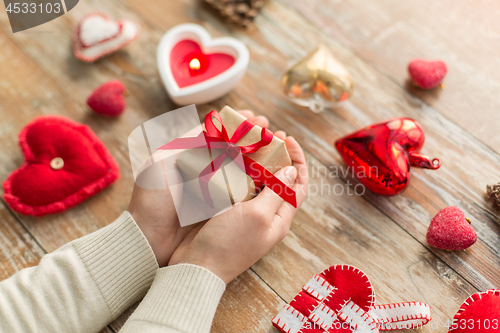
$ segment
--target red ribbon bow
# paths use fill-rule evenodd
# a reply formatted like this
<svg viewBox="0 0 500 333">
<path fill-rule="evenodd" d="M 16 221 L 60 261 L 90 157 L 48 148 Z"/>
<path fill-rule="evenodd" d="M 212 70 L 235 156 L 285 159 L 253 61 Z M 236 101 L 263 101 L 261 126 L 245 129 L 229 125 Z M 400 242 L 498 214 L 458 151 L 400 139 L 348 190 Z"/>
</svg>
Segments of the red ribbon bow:
<svg viewBox="0 0 500 333">
<path fill-rule="evenodd" d="M 268 145 L 273 140 L 273 134 L 268 128 L 262 128 L 260 141 L 246 146 L 239 146 L 235 144 L 256 125 L 246 119 L 241 123 L 235 131 L 232 137 L 229 136 L 222 120 L 218 112 L 214 110 L 206 115 L 204 123 L 206 130 L 196 137 L 182 138 L 175 139 L 157 149 L 193 149 L 197 148 L 220 149 L 224 152 L 216 158 L 199 173 L 199 181 L 202 193 L 206 203 L 213 208 L 213 202 L 211 198 L 208 185 L 211 178 L 221 167 L 226 156 L 228 156 L 249 176 L 253 179 L 256 188 L 260 189 L 265 185 L 294 207 L 297 207 L 295 192 L 275 176 L 268 170 L 246 155 L 257 151 L 261 148 Z M 217 119 L 221 125 L 220 131 L 214 124 L 213 118 Z M 242 153 L 242 159 L 237 158 Z"/>
</svg>

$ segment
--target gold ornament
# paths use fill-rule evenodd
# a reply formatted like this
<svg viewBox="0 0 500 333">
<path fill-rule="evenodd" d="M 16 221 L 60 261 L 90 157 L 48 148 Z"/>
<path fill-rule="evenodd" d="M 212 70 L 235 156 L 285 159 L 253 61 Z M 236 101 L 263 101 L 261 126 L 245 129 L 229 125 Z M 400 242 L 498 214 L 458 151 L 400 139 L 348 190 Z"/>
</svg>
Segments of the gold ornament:
<svg viewBox="0 0 500 333">
<path fill-rule="evenodd" d="M 324 45 L 320 45 L 317 49 L 306 56 L 285 73 L 282 78 L 281 83 L 288 98 L 297 104 L 308 107 L 315 112 L 319 112 L 328 107 L 332 107 L 337 103 L 347 100 L 353 94 L 353 82 L 349 73 Z"/>
</svg>

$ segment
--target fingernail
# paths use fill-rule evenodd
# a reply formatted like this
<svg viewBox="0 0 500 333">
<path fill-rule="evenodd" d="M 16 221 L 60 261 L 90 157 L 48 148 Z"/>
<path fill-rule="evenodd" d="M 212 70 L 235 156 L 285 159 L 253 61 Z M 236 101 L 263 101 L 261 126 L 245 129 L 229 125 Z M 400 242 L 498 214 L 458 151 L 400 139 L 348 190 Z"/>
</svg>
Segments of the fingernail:
<svg viewBox="0 0 500 333">
<path fill-rule="evenodd" d="M 297 172 L 296 168 L 292 166 L 285 167 L 284 174 L 289 183 L 293 183 L 295 180 L 297 176 Z"/>
</svg>

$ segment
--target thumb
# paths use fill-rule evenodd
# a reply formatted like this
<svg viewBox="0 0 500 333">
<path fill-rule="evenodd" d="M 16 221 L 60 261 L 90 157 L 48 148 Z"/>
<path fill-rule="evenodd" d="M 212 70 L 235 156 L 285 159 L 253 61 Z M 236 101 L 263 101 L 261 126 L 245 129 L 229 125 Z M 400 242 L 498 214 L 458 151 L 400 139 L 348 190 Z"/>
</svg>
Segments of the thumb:
<svg viewBox="0 0 500 333">
<path fill-rule="evenodd" d="M 282 193 L 276 193 L 268 187 L 264 187 L 263 191 L 254 199 L 250 201 L 257 206 L 254 208 L 261 210 L 265 207 L 265 211 L 271 211 L 274 215 L 278 209 L 284 201 L 284 200 L 278 195 Z M 298 173 L 296 168 L 292 166 L 288 166 L 275 173 L 275 176 L 279 179 L 286 185 L 290 187 L 294 184 L 297 177 Z M 281 191 L 290 191 L 290 188 L 282 188 Z"/>
</svg>

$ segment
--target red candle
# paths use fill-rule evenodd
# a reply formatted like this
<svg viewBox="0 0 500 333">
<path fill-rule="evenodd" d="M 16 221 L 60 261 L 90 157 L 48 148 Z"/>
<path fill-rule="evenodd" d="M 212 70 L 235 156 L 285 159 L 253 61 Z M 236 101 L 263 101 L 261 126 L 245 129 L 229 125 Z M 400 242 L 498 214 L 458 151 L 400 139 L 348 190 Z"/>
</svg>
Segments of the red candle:
<svg viewBox="0 0 500 333">
<path fill-rule="evenodd" d="M 175 45 L 171 50 L 170 59 L 172 73 L 176 82 L 180 88 L 202 82 L 221 73 L 231 67 L 235 61 L 234 57 L 226 54 L 216 53 L 211 53 L 205 54 L 197 43 L 191 40 L 182 40 Z"/>
</svg>

